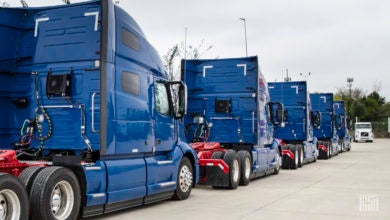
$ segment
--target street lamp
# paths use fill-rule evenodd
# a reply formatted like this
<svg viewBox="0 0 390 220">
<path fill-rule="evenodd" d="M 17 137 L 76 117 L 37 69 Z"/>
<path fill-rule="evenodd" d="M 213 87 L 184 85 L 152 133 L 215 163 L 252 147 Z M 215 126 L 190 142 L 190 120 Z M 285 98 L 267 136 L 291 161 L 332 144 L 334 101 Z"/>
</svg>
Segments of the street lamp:
<svg viewBox="0 0 390 220">
<path fill-rule="evenodd" d="M 351 99 L 352 93 L 352 84 L 354 80 L 352 77 L 348 77 L 347 79 L 347 83 L 349 88 L 349 95 Z"/>
<path fill-rule="evenodd" d="M 247 40 L 246 25 L 246 19 L 244 18 L 240 18 L 240 20 L 242 20 L 244 24 L 245 38 L 245 44 L 246 56 L 248 56 L 247 44 Z"/>
</svg>

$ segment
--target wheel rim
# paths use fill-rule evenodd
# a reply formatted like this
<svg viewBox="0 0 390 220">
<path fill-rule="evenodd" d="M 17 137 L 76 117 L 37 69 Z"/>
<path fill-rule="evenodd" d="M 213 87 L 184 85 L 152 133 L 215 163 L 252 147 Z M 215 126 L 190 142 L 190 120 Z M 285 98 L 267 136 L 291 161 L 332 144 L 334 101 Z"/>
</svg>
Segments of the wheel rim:
<svg viewBox="0 0 390 220">
<path fill-rule="evenodd" d="M 280 157 L 279 153 L 276 153 L 275 159 L 276 161 L 276 170 L 279 170 L 282 165 L 282 161 Z"/>
<path fill-rule="evenodd" d="M 304 158 L 304 152 L 302 148 L 300 158 L 301 160 L 301 164 L 303 164 Z"/>
<path fill-rule="evenodd" d="M 251 163 L 249 158 L 247 156 L 245 159 L 245 178 L 248 179 L 249 179 L 250 175 Z"/>
<path fill-rule="evenodd" d="M 51 194 L 51 199 L 50 203 L 51 207 L 51 211 L 54 217 L 59 220 L 63 220 L 68 218 L 71 213 L 73 209 L 74 203 L 74 193 L 72 188 L 70 184 L 66 181 L 59 181 L 55 186 Z"/>
<path fill-rule="evenodd" d="M 192 184 L 193 178 L 192 172 L 188 166 L 185 165 L 181 168 L 179 176 L 179 180 L 180 188 L 182 192 L 187 192 L 190 188 Z"/>
<path fill-rule="evenodd" d="M 299 153 L 297 152 L 299 151 L 295 150 L 295 156 L 294 154 L 295 158 L 295 163 L 297 166 L 299 162 L 299 158 L 297 154 Z"/>
<path fill-rule="evenodd" d="M 6 219 L 13 220 L 17 220 L 20 218 L 21 212 L 21 208 L 20 201 L 17 195 L 14 191 L 5 189 L 5 190 L 0 191 L 0 220 L 4 220 Z"/>
<path fill-rule="evenodd" d="M 238 160 L 234 160 L 233 163 L 232 169 L 233 179 L 234 182 L 238 182 L 239 176 L 239 165 Z"/>
</svg>

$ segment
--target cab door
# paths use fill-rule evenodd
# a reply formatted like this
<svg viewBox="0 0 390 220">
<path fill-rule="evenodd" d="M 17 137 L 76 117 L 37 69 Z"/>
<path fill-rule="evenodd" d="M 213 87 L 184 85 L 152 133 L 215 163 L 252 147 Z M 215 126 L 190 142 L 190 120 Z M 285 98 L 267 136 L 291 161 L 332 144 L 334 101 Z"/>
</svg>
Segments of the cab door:
<svg viewBox="0 0 390 220">
<path fill-rule="evenodd" d="M 172 115 L 172 111 L 169 94 L 168 87 L 165 81 L 155 80 L 154 85 L 154 120 L 155 124 L 154 128 L 155 132 L 155 151 L 158 152 L 166 151 L 170 151 L 174 148 L 175 144 L 175 137 L 174 120 Z"/>
<path fill-rule="evenodd" d="M 174 190 L 176 186 L 176 178 L 180 154 L 174 150 L 175 144 L 175 135 L 174 122 L 170 100 L 169 91 L 165 81 L 159 80 L 154 80 L 152 105 L 154 129 L 155 138 L 154 145 L 154 156 L 145 158 L 147 166 L 147 188 L 148 196 Z"/>
</svg>

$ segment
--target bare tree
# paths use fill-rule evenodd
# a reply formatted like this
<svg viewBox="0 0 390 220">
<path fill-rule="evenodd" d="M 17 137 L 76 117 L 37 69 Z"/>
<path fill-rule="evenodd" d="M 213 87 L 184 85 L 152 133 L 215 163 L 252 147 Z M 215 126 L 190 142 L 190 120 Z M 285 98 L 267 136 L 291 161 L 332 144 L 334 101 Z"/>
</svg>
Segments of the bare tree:
<svg viewBox="0 0 390 220">
<path fill-rule="evenodd" d="M 20 0 L 20 4 L 21 3 L 23 7 L 28 8 L 28 5 L 26 1 L 22 0 Z"/>
<path fill-rule="evenodd" d="M 175 62 L 177 59 L 179 55 L 179 48 L 177 44 L 176 43 L 163 57 L 163 62 L 166 69 L 168 73 L 168 79 L 171 81 L 176 80 L 174 79 L 178 77 L 175 74 Z"/>
<path fill-rule="evenodd" d="M 206 46 L 204 40 L 202 40 L 197 46 L 189 45 L 185 46 L 184 42 L 179 43 L 181 44 L 176 44 L 164 55 L 163 56 L 163 62 L 166 69 L 168 73 L 168 76 L 169 80 L 173 81 L 175 80 L 179 80 L 180 76 L 180 63 L 181 59 L 199 59 L 214 47 L 212 45 Z"/>
</svg>

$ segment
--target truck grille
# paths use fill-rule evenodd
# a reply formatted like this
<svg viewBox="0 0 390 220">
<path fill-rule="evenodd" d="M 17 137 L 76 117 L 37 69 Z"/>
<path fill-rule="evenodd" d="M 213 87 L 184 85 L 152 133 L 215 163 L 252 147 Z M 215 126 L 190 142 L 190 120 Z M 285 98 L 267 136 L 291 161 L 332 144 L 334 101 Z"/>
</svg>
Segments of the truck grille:
<svg viewBox="0 0 390 220">
<path fill-rule="evenodd" d="M 361 132 L 361 136 L 364 137 L 368 137 L 369 136 L 368 132 Z"/>
</svg>

